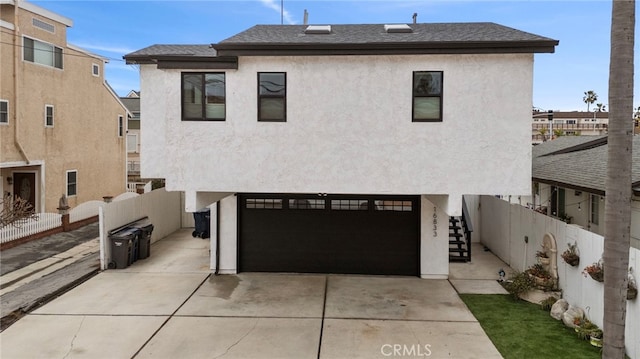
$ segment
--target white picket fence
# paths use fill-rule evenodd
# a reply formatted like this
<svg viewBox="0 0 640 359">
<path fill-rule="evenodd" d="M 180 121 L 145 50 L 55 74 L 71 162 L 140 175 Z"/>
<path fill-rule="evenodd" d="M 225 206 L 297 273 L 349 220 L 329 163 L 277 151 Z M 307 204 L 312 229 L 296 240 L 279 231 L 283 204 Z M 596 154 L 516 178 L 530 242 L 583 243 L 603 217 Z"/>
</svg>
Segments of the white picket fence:
<svg viewBox="0 0 640 359">
<path fill-rule="evenodd" d="M 62 226 L 62 215 L 55 213 L 36 213 L 37 218 L 28 220 L 23 220 L 13 224 L 0 228 L 0 243 L 5 243 L 31 235 Z"/>
<path fill-rule="evenodd" d="M 10 225 L 0 228 L 0 243 L 5 243 L 32 235 L 62 226 L 62 215 L 57 213 L 38 213 L 37 218 L 33 219 L 20 221 L 14 225 Z M 93 200 L 82 203 L 69 211 L 69 223 L 77 222 L 91 217 L 98 216 L 100 208 L 107 204 L 103 201 Z M 122 200 L 138 196 L 138 194 L 129 192 L 125 192 L 115 198 L 114 201 Z"/>
</svg>

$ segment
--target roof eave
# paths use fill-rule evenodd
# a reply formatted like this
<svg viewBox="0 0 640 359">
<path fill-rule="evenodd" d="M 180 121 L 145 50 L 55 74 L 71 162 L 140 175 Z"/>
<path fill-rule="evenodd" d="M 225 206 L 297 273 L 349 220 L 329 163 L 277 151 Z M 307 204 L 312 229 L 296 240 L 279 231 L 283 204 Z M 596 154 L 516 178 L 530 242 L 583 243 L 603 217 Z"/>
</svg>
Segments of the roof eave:
<svg viewBox="0 0 640 359">
<path fill-rule="evenodd" d="M 182 55 L 126 55 L 122 57 L 126 60 L 126 64 L 156 64 L 158 68 L 163 69 L 238 69 L 238 61 L 236 56 L 204 56 Z"/>
<path fill-rule="evenodd" d="M 405 42 L 383 43 L 293 43 L 220 43 L 211 45 L 220 56 L 264 56 L 287 55 L 359 55 L 382 54 L 450 54 L 491 53 L 553 53 L 558 42 L 549 40 L 550 41 L 524 41 L 506 42 L 502 41 L 490 42 Z"/>
</svg>

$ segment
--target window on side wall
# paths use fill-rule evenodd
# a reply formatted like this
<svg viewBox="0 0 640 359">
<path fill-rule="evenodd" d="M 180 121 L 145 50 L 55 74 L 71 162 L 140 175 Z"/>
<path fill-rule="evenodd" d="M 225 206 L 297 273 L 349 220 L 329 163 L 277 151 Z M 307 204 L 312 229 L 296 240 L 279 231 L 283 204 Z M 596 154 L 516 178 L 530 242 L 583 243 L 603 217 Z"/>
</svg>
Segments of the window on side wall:
<svg viewBox="0 0 640 359">
<path fill-rule="evenodd" d="M 24 61 L 31 62 L 61 69 L 63 68 L 63 54 L 62 49 L 53 45 L 36 40 L 25 37 L 23 39 L 23 57 Z"/>
<path fill-rule="evenodd" d="M 9 122 L 9 102 L 5 100 L 0 100 L 0 124 L 8 124 Z"/>
<path fill-rule="evenodd" d="M 45 105 L 45 127 L 54 127 L 54 106 L 52 105 Z"/>
<path fill-rule="evenodd" d="M 443 113 L 442 109 L 443 71 L 413 71 L 413 78 L 412 105 L 412 122 L 441 122 Z"/>
<path fill-rule="evenodd" d="M 118 117 L 118 137 L 123 137 L 124 133 L 124 117 L 120 115 Z"/>
<path fill-rule="evenodd" d="M 600 200 L 598 195 L 593 195 L 593 193 L 590 197 L 590 207 L 591 211 L 590 216 L 590 222 L 593 224 L 598 225 L 599 223 L 599 204 Z"/>
<path fill-rule="evenodd" d="M 66 195 L 67 197 L 76 196 L 77 194 L 77 170 L 70 170 L 66 172 L 66 189 L 67 187 Z"/>
<path fill-rule="evenodd" d="M 225 121 L 226 115 L 225 73 L 182 73 L 181 85 L 182 89 L 182 121 Z"/>
<path fill-rule="evenodd" d="M 280 72 L 260 72 L 258 75 L 258 121 L 269 122 L 286 122 L 286 73 Z"/>
</svg>

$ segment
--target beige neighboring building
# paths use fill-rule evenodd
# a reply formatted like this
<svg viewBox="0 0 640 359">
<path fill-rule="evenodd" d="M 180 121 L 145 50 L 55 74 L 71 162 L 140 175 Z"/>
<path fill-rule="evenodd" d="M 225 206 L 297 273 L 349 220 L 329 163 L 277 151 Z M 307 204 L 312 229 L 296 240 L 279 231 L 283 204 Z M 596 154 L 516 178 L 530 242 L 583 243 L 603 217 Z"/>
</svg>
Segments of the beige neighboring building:
<svg viewBox="0 0 640 359">
<path fill-rule="evenodd" d="M 90 200 L 102 200 L 103 196 L 115 196 L 126 191 L 126 121 L 129 112 L 103 78 L 106 59 L 67 43 L 66 30 L 73 25 L 72 20 L 25 1 L 0 0 L 0 60 L 2 64 L 0 78 L 0 190 L 4 198 L 18 196 L 26 199 L 33 204 L 37 212 L 56 212 L 61 195 L 66 195 L 71 208 Z"/>
<path fill-rule="evenodd" d="M 550 128 L 554 133 L 553 138 L 558 137 L 555 131 L 562 131 L 562 136 L 596 136 L 606 134 L 608 129 L 608 117 L 609 113 L 604 111 L 595 111 L 591 112 L 585 111 L 553 111 L 553 117 L 552 124 L 549 123 L 548 112 L 534 110 L 532 114 L 532 144 L 538 144 L 550 139 Z"/>
</svg>

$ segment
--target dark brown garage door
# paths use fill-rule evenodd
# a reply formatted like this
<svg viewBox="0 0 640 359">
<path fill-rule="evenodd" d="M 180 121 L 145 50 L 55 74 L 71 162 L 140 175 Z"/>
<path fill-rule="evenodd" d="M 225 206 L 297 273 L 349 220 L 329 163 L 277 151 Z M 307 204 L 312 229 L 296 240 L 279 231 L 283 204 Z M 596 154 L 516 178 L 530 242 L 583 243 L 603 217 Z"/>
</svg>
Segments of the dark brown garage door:
<svg viewBox="0 0 640 359">
<path fill-rule="evenodd" d="M 419 275 L 419 197 L 415 196 L 307 195 L 279 195 L 243 194 L 238 196 L 239 232 L 239 252 L 238 263 L 240 271 L 261 272 L 340 273 L 352 274 Z"/>
</svg>

